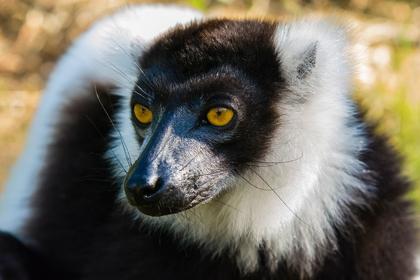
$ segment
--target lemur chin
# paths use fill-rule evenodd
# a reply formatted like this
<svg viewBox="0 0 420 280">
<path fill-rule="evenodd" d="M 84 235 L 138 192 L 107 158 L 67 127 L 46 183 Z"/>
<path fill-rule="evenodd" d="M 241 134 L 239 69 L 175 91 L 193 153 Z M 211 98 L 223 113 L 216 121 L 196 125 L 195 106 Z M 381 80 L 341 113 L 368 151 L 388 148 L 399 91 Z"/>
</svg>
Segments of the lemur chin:
<svg viewBox="0 0 420 280">
<path fill-rule="evenodd" d="M 184 8 L 147 5 L 127 8 L 100 21 L 78 39 L 60 60 L 48 84 L 32 127 L 26 149 L 13 171 L 2 201 L 0 228 L 0 279 L 289 279 L 411 279 L 415 276 L 414 255 L 416 248 L 416 233 L 410 203 L 403 199 L 410 185 L 402 175 L 400 159 L 383 136 L 376 134 L 351 96 L 352 58 L 345 30 L 332 21 L 306 19 L 290 23 L 253 20 L 205 19 L 199 12 Z"/>
</svg>

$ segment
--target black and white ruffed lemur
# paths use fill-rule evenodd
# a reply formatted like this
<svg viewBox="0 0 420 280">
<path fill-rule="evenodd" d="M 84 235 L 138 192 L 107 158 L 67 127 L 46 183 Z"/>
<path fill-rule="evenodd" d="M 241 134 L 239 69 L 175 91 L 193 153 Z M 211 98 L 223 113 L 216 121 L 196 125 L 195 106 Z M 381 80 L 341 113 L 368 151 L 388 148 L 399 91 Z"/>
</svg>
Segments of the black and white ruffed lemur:
<svg viewBox="0 0 420 280">
<path fill-rule="evenodd" d="M 199 12 L 184 8 L 145 5 L 127 8 L 100 21 L 78 39 L 58 63 L 47 86 L 31 129 L 27 147 L 12 173 L 1 202 L 0 275 L 1 280 L 44 279 L 376 279 L 406 280 L 415 278 L 416 231 L 410 203 L 403 199 L 410 185 L 401 174 L 401 161 L 385 138 L 374 134 L 374 126 L 367 123 L 357 104 L 351 98 L 352 61 L 345 31 L 331 21 L 306 19 L 290 23 L 249 20 L 203 19 Z"/>
</svg>

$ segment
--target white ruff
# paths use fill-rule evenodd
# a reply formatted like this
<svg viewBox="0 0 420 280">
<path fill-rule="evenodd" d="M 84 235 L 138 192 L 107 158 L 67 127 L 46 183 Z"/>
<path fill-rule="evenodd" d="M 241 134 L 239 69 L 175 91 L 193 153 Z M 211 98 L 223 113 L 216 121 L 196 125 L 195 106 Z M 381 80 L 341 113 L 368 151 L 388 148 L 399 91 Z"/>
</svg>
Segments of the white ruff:
<svg viewBox="0 0 420 280">
<path fill-rule="evenodd" d="M 361 127 L 349 127 L 355 112 L 354 104 L 350 97 L 351 90 L 350 81 L 351 72 L 348 55 L 348 45 L 341 29 L 336 29 L 329 21 L 314 21 L 308 20 L 278 27 L 275 40 L 286 79 L 289 85 L 278 108 L 282 120 L 270 154 L 264 161 L 269 162 L 284 162 L 255 168 L 243 177 L 233 178 L 225 184 L 225 192 L 214 200 L 178 214 L 155 218 L 143 215 L 136 209 L 129 206 L 122 189 L 120 199 L 125 207 L 134 217 L 144 219 L 151 227 L 168 229 L 182 242 L 198 245 L 214 256 L 228 252 L 236 257 L 238 266 L 246 273 L 258 268 L 258 250 L 262 244 L 267 250 L 267 257 L 272 269 L 280 260 L 285 260 L 303 275 L 308 275 L 323 258 L 326 252 L 335 248 L 334 226 L 340 226 L 351 218 L 349 204 L 364 205 L 359 193 L 369 194 L 372 190 L 354 177 L 364 171 L 364 166 L 357 158 L 366 145 Z M 130 151 L 135 151 L 131 158 L 136 159 L 141 151 L 134 136 L 129 110 L 125 109 L 119 118 L 122 135 Z M 297 77 L 297 68 L 302 59 L 302 54 L 317 41 L 316 65 L 309 76 L 301 81 Z M 114 149 L 121 162 L 126 162 L 123 150 L 118 139 Z M 116 175 L 121 179 L 126 175 L 116 163 Z"/>
</svg>

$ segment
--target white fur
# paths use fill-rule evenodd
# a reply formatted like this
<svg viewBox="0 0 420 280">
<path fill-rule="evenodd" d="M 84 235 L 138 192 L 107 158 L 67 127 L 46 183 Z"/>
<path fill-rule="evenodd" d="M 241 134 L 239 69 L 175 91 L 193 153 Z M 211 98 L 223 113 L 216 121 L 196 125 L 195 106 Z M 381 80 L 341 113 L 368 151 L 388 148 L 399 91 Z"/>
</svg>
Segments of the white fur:
<svg viewBox="0 0 420 280">
<path fill-rule="evenodd" d="M 198 244 L 214 255 L 228 252 L 236 257 L 239 266 L 245 273 L 258 268 L 258 249 L 263 242 L 270 250 L 269 259 L 273 269 L 278 261 L 286 259 L 303 274 L 310 274 L 314 265 L 323 258 L 327 250 L 334 250 L 336 241 L 333 227 L 342 224 L 353 217 L 347 207 L 350 203 L 364 204 L 357 192 L 371 194 L 371 189 L 353 176 L 367 171 L 357 158 L 367 144 L 360 127 L 347 127 L 355 111 L 350 96 L 351 92 L 350 79 L 352 71 L 348 55 L 349 46 L 345 38 L 344 31 L 327 21 L 305 20 L 287 25 L 279 25 L 276 35 L 276 43 L 289 86 L 278 108 L 282 116 L 282 124 L 278 130 L 277 137 L 270 154 L 264 161 L 282 163 L 253 168 L 263 179 L 251 171 L 244 176 L 253 186 L 240 177 L 225 183 L 228 192 L 211 201 L 179 214 L 155 218 L 142 215 L 134 208 L 134 217 L 141 217 L 155 227 L 170 229 L 182 242 Z M 297 68 L 302 59 L 302 54 L 317 41 L 316 65 L 309 76 L 301 81 L 297 77 Z M 123 111 L 119 119 L 123 138 L 127 141 L 129 151 L 138 151 L 133 157 L 137 157 L 141 149 L 135 140 L 128 109 Z M 124 161 L 123 149 L 118 141 L 115 146 L 120 161 Z M 126 175 L 117 165 L 116 174 L 122 178 Z M 121 189 L 121 200 L 126 204 L 125 196 Z"/>
<path fill-rule="evenodd" d="M 82 35 L 60 60 L 44 92 L 40 106 L 30 130 L 29 137 L 26 148 L 13 170 L 0 204 L 0 229 L 8 231 L 20 236 L 20 231 L 25 222 L 30 216 L 30 198 L 33 194 L 38 184 L 38 175 L 44 165 L 47 147 L 54 132 L 54 126 L 60 117 L 60 112 L 65 104 L 75 98 L 92 93 L 89 89 L 95 83 L 114 85 L 121 88 L 120 94 L 128 99 L 132 91 L 134 82 L 139 75 L 135 60 L 153 39 L 160 34 L 179 23 L 184 23 L 203 16 L 199 12 L 189 9 L 172 6 L 152 6 L 144 5 L 125 9 L 98 22 Z"/>
</svg>

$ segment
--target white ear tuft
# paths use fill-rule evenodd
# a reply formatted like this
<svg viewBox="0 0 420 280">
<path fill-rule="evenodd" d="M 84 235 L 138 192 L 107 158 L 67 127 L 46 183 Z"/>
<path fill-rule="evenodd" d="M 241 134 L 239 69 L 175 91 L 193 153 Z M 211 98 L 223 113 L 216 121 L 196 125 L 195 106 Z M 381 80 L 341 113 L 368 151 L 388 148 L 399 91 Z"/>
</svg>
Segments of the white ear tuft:
<svg viewBox="0 0 420 280">
<path fill-rule="evenodd" d="M 300 80 L 304 79 L 310 75 L 316 63 L 316 54 L 318 42 L 317 40 L 308 47 L 310 48 L 300 55 L 299 60 L 302 62 L 298 65 L 297 70 L 297 76 Z"/>
<path fill-rule="evenodd" d="M 281 65 L 281 69 L 290 90 L 301 97 L 307 97 L 309 93 L 314 93 L 329 91 L 347 92 L 350 85 L 351 69 L 350 60 L 348 56 L 350 46 L 346 38 L 346 30 L 337 26 L 333 20 L 323 20 L 305 19 L 300 21 L 289 24 L 280 24 L 275 35 L 275 42 L 278 52 Z"/>
</svg>

